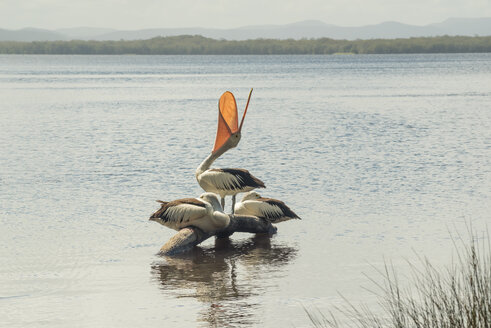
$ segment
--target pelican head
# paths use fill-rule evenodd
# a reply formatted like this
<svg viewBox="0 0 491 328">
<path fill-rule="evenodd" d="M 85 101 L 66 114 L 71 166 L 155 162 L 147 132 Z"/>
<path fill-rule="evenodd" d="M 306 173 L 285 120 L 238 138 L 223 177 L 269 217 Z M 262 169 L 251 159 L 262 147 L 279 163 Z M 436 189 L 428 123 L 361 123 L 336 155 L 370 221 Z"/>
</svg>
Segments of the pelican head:
<svg viewBox="0 0 491 328">
<path fill-rule="evenodd" d="M 201 194 L 199 198 L 208 203 L 212 206 L 214 210 L 213 215 L 211 215 L 211 219 L 209 223 L 211 226 L 207 226 L 205 230 L 219 230 L 224 228 L 228 226 L 230 222 L 230 217 L 224 213 L 221 205 L 220 204 L 216 195 L 207 191 L 206 193 Z"/>
<path fill-rule="evenodd" d="M 205 192 L 199 196 L 199 198 L 206 202 L 207 202 L 212 206 L 215 211 L 218 211 L 223 212 L 223 210 L 219 201 L 217 197 L 214 193 L 209 192 Z"/>
<path fill-rule="evenodd" d="M 250 191 L 250 192 L 245 193 L 242 199 L 242 201 L 258 199 L 261 198 L 261 195 L 254 191 Z"/>
<path fill-rule="evenodd" d="M 223 145 L 222 147 L 227 149 L 236 148 L 239 143 L 241 139 L 241 131 L 237 131 L 237 132 L 230 134 L 230 135 Z"/>
<path fill-rule="evenodd" d="M 248 99 L 240 124 L 238 124 L 238 114 L 236 101 L 232 93 L 227 91 L 219 98 L 219 112 L 217 133 L 214 147 L 212 152 L 215 153 L 222 149 L 230 149 L 237 146 L 241 138 L 241 132 L 252 92 L 251 88 Z"/>
</svg>

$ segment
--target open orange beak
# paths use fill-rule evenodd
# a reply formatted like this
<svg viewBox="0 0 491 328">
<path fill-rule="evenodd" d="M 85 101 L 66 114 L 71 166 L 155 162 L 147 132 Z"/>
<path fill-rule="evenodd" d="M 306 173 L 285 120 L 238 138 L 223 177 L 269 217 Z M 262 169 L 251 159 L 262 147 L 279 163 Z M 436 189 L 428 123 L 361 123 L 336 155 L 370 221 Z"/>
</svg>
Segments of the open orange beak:
<svg viewBox="0 0 491 328">
<path fill-rule="evenodd" d="M 236 100 L 231 92 L 227 91 L 220 97 L 219 102 L 219 106 L 218 125 L 215 143 L 212 153 L 221 148 L 231 136 L 233 134 L 241 131 L 247 111 L 252 92 L 251 88 L 243 116 L 239 127 L 238 122 L 238 114 Z"/>
</svg>

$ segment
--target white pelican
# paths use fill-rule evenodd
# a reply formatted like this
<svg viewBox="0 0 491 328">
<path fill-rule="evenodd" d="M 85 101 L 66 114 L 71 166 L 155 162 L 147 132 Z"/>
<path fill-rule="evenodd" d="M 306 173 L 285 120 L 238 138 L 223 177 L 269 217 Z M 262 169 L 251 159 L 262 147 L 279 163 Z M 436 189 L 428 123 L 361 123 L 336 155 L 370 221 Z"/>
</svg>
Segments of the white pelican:
<svg viewBox="0 0 491 328">
<path fill-rule="evenodd" d="M 198 198 L 187 198 L 175 200 L 170 202 L 158 201 L 162 204 L 160 209 L 150 216 L 150 220 L 155 221 L 169 228 L 179 230 L 185 227 L 192 226 L 199 228 L 205 232 L 211 232 L 225 228 L 230 222 L 229 216 L 223 212 L 216 196 L 211 193 L 204 193 Z"/>
<path fill-rule="evenodd" d="M 228 150 L 237 146 L 241 138 L 241 132 L 250 99 L 252 93 L 251 89 L 242 119 L 239 127 L 236 101 L 232 93 L 228 91 L 221 96 L 219 102 L 219 112 L 217 133 L 214 147 L 211 153 L 199 166 L 196 171 L 196 177 L 199 184 L 206 192 L 211 192 L 220 195 L 222 208 L 225 209 L 225 196 L 232 195 L 232 214 L 234 211 L 236 193 L 251 191 L 256 188 L 265 188 L 264 183 L 244 169 L 230 168 L 219 168 L 209 169 L 214 161 Z"/>
<path fill-rule="evenodd" d="M 292 219 L 302 219 L 296 215 L 285 203 L 279 200 L 268 198 L 263 198 L 256 192 L 251 191 L 245 194 L 241 202 L 237 204 L 234 214 L 247 215 L 252 215 L 266 220 L 273 224 Z"/>
</svg>

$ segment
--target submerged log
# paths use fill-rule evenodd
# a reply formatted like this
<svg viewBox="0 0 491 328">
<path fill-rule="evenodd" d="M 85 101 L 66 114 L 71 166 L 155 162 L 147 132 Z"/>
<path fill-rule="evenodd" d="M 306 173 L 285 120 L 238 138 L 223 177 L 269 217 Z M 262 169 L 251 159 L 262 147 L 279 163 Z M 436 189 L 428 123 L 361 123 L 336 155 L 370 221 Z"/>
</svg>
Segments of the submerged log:
<svg viewBox="0 0 491 328">
<path fill-rule="evenodd" d="M 277 232 L 277 228 L 270 223 L 254 216 L 238 215 L 230 215 L 230 223 L 226 228 L 211 233 L 207 233 L 195 227 L 187 227 L 182 229 L 162 246 L 159 253 L 161 255 L 176 255 L 190 250 L 197 245 L 209 238 L 215 236 L 218 238 L 226 238 L 236 232 L 263 233 L 267 233 L 271 236 Z"/>
</svg>

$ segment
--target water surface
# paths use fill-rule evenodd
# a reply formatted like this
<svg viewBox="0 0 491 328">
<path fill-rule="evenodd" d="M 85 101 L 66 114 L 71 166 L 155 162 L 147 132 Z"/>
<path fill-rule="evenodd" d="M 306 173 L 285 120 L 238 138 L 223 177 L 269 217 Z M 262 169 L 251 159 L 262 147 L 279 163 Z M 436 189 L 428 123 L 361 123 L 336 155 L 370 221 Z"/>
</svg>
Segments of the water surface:
<svg viewBox="0 0 491 328">
<path fill-rule="evenodd" d="M 438 55 L 289 56 L 0 56 L 0 316 L 5 327 L 47 326 L 196 327 L 309 327 L 303 307 L 326 310 L 342 301 L 338 291 L 351 300 L 374 304 L 376 299 L 361 287 L 369 285 L 362 273 L 371 273 L 386 260 L 403 270 L 406 259 L 422 253 L 440 264 L 449 263 L 453 252 L 448 230 L 465 234 L 467 221 L 480 231 L 490 219 L 491 169 L 491 54 Z M 240 145 L 215 162 L 218 167 L 244 167 L 267 183 L 262 195 L 283 200 L 304 220 L 278 224 L 278 234 L 272 238 L 237 233 L 228 241 L 209 240 L 190 254 L 176 258 L 159 257 L 155 253 L 174 232 L 146 219 L 159 207 L 154 201 L 198 196 L 201 192 L 193 172 L 213 147 L 219 96 L 227 89 L 235 93 L 241 111 L 251 86 L 254 90 Z"/>
</svg>

